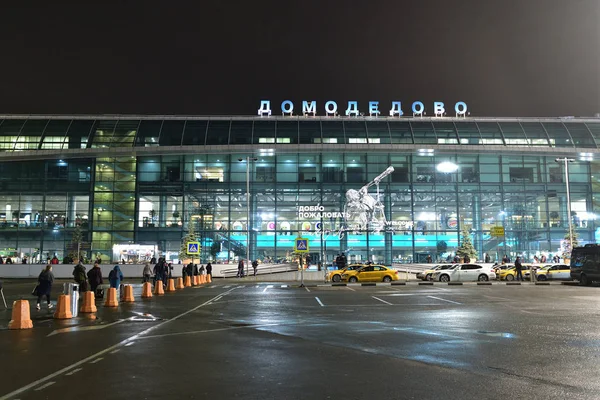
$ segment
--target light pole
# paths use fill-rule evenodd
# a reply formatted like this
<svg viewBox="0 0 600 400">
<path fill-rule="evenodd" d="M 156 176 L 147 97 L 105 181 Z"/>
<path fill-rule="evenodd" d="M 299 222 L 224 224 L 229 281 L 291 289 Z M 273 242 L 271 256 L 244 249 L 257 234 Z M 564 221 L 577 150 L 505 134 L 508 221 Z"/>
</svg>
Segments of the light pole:
<svg viewBox="0 0 600 400">
<path fill-rule="evenodd" d="M 560 163 L 564 163 L 565 179 L 566 186 L 567 204 L 567 211 L 569 231 L 570 245 L 572 251 L 572 245 L 574 240 L 573 235 L 573 231 L 571 213 L 570 189 L 569 181 L 568 163 L 576 160 L 569 158 L 565 157 L 563 158 L 556 158 L 554 162 Z"/>
<path fill-rule="evenodd" d="M 241 158 L 237 159 L 240 162 L 246 161 L 246 186 L 247 208 L 247 249 L 246 253 L 247 257 L 246 262 L 246 276 L 250 275 L 249 274 L 250 252 L 250 190 L 250 161 L 257 161 L 258 159 L 250 156 L 246 156 L 245 159 Z"/>
</svg>

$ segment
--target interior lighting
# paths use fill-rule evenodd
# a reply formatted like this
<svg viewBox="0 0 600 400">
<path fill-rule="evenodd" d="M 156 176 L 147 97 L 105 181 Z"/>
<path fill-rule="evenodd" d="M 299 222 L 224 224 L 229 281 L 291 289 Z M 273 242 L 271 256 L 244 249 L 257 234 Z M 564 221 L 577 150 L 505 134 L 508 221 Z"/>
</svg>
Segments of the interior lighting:
<svg viewBox="0 0 600 400">
<path fill-rule="evenodd" d="M 446 161 L 439 163 L 436 167 L 437 171 L 443 173 L 452 173 L 457 171 L 459 167 L 458 166 L 458 165 L 452 162 L 448 161 Z"/>
</svg>

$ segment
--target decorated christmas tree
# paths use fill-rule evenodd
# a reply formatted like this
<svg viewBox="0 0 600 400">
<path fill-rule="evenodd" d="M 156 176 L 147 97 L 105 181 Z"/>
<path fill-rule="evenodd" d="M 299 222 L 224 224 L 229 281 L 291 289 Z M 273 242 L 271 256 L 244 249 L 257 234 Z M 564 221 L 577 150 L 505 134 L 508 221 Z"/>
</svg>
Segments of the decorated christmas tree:
<svg viewBox="0 0 600 400">
<path fill-rule="evenodd" d="M 571 240 L 571 236 L 569 231 L 566 232 L 564 239 L 561 243 L 562 253 L 562 258 L 565 259 L 570 259 L 571 255 L 572 249 L 579 246 L 578 237 L 578 236 L 575 230 L 573 230 L 573 237 Z"/>
<path fill-rule="evenodd" d="M 183 237 L 179 253 L 179 259 L 182 260 L 190 258 L 195 257 L 199 258 L 199 256 L 191 255 L 191 256 L 187 254 L 187 242 L 197 242 L 197 236 L 195 232 L 193 219 L 188 222 L 188 233 Z"/>
<path fill-rule="evenodd" d="M 460 245 L 455 253 L 461 258 L 465 259 L 464 258 L 468 256 L 471 261 L 475 261 L 477 258 L 477 251 L 472 243 L 470 235 L 466 228 L 465 229 L 464 224 L 461 230 L 461 237 L 462 239 Z"/>
</svg>

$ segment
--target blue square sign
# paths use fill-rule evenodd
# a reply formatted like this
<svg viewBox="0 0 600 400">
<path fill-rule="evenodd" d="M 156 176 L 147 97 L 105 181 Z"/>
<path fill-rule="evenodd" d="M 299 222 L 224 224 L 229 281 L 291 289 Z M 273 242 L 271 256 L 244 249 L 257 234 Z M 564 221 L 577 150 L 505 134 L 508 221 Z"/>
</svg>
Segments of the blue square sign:
<svg viewBox="0 0 600 400">
<path fill-rule="evenodd" d="M 196 255 L 200 254 L 200 243 L 198 242 L 188 242 L 187 245 L 187 254 L 190 255 Z"/>
<path fill-rule="evenodd" d="M 296 238 L 295 240 L 294 249 L 296 252 L 303 253 L 308 253 L 309 251 L 309 243 L 307 238 Z"/>
</svg>

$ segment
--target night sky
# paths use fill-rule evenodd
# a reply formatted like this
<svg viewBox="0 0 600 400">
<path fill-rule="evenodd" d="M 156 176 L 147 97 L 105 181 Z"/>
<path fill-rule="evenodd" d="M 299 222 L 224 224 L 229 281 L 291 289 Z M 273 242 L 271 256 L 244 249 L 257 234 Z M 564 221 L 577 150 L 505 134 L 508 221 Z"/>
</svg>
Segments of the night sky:
<svg viewBox="0 0 600 400">
<path fill-rule="evenodd" d="M 302 100 L 316 100 L 320 116 L 326 100 L 336 100 L 343 112 L 348 100 L 357 100 L 363 112 L 369 100 L 379 100 L 385 114 L 392 100 L 402 101 L 406 113 L 414 100 L 422 100 L 430 112 L 434 101 L 444 101 L 449 108 L 458 100 L 467 102 L 472 116 L 591 116 L 600 111 L 600 0 L 516 0 L 330 1 L 179 1 L 146 1 L 69 2 L 59 0 L 35 7 L 17 2 L 3 3 L 0 26 L 0 113 L 127 114 L 255 115 L 261 99 L 271 99 L 275 111 L 283 100 L 291 99 L 299 110 Z"/>
</svg>

